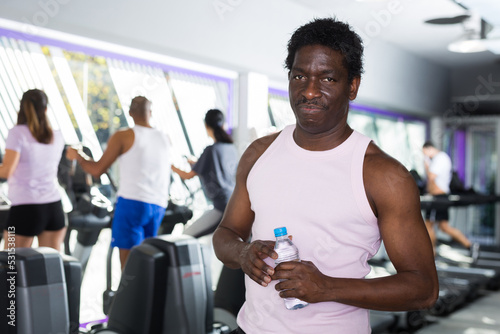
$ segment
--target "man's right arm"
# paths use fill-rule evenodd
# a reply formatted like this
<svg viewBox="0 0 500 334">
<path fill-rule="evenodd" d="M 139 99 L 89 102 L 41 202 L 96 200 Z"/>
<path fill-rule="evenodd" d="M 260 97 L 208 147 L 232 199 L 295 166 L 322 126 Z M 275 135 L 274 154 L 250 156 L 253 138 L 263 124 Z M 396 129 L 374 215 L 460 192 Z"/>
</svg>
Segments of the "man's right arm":
<svg viewBox="0 0 500 334">
<path fill-rule="evenodd" d="M 213 244 L 216 255 L 225 265 L 231 268 L 241 268 L 251 278 L 258 283 L 265 286 L 272 280 L 270 276 L 274 273 L 274 269 L 266 264 L 263 260 L 267 257 L 278 257 L 273 249 L 274 245 L 274 241 L 267 241 L 255 240 L 250 243 L 248 241 L 251 235 L 251 230 L 255 216 L 252 210 L 249 196 L 246 185 L 248 175 L 254 164 L 276 137 L 277 134 L 259 139 L 250 145 L 241 158 L 238 166 L 236 178 L 236 185 L 225 211 L 222 220 L 214 234 L 213 239 Z"/>
<path fill-rule="evenodd" d="M 429 171 L 427 174 L 427 192 L 432 195 L 444 194 L 445 192 L 437 186 L 436 182 L 435 182 L 437 175 Z"/>
<path fill-rule="evenodd" d="M 436 180 L 438 177 L 438 175 L 449 173 L 451 174 L 451 161 L 446 161 L 443 156 L 438 154 L 433 158 L 432 162 L 425 165 L 425 169 L 427 177 L 427 192 L 432 195 L 436 195 L 445 194 L 446 192 L 437 185 Z"/>
</svg>

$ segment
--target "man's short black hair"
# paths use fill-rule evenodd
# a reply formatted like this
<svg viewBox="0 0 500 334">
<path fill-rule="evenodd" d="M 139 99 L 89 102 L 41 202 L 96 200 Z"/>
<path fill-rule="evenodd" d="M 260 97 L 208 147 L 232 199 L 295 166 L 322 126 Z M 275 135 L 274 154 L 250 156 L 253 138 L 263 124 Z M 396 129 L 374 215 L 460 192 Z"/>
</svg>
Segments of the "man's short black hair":
<svg viewBox="0 0 500 334">
<path fill-rule="evenodd" d="M 435 149 L 435 146 L 432 141 L 427 141 L 423 144 L 423 148 L 434 147 Z"/>
<path fill-rule="evenodd" d="M 320 45 L 328 47 L 336 51 L 340 51 L 344 57 L 344 65 L 348 71 L 348 79 L 350 83 L 354 77 L 360 77 L 363 72 L 363 45 L 360 36 L 352 30 L 350 26 L 346 23 L 338 21 L 334 18 L 317 18 L 298 28 L 293 34 L 288 43 L 288 55 L 285 61 L 285 68 L 290 71 L 293 65 L 296 52 L 302 47 L 310 45 Z"/>
</svg>

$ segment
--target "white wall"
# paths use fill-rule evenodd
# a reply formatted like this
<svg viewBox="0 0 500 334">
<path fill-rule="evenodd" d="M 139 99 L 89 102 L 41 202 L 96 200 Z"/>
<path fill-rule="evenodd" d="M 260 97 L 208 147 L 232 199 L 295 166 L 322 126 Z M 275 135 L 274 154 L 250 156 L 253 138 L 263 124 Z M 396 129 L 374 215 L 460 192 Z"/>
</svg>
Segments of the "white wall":
<svg viewBox="0 0 500 334">
<path fill-rule="evenodd" d="M 0 5 L 0 17 L 74 34 L 204 63 L 242 72 L 255 72 L 265 74 L 272 80 L 278 82 L 286 82 L 286 73 L 283 68 L 283 62 L 286 55 L 286 43 L 295 28 L 320 14 L 287 0 L 207 0 L 171 1 L 145 0 L 139 1 L 101 0 L 1 0 Z M 379 40 L 372 40 L 366 50 L 366 69 L 357 101 L 391 109 L 414 113 L 442 113 L 447 106 L 449 77 L 447 70 Z"/>
<path fill-rule="evenodd" d="M 449 106 L 449 70 L 443 67 L 425 60 L 385 42 L 378 41 L 366 47 L 365 56 L 365 72 L 360 89 L 359 97 L 360 101 L 366 100 L 379 106 L 424 114 L 432 114 L 441 115 Z"/>
</svg>

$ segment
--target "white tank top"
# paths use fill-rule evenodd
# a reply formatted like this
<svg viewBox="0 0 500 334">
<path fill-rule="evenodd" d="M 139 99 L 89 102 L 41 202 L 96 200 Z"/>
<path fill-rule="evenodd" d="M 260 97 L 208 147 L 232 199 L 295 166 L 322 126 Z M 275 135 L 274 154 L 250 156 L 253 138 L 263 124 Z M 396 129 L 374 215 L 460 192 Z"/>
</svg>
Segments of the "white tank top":
<svg viewBox="0 0 500 334">
<path fill-rule="evenodd" d="M 126 152 L 119 157 L 119 167 L 120 173 L 118 196 L 125 198 L 158 205 L 163 207 L 167 207 L 169 190 L 171 170 L 171 146 L 168 137 L 163 133 L 156 129 L 136 125 L 133 129 L 135 137 L 132 147 Z"/>
<path fill-rule="evenodd" d="M 325 151 L 307 151 L 298 146 L 293 139 L 294 125 L 285 128 L 254 165 L 247 178 L 247 188 L 255 218 L 252 230 L 252 240 L 275 240 L 273 232 L 274 228 L 285 226 L 297 247 L 302 260 L 312 261 L 322 273 L 330 277 L 363 278 L 371 271 L 366 261 L 375 255 L 380 245 L 380 235 L 377 223 L 366 196 L 363 180 L 363 162 L 369 138 L 355 131 L 338 147 Z M 276 281 L 271 282 L 267 287 L 262 287 L 246 276 L 246 301 L 238 314 L 238 324 L 247 333 L 335 333 L 366 334 L 371 332 L 368 310 L 333 302 L 313 303 L 303 309 L 287 310 L 275 287 Z M 273 259 L 267 258 L 266 262 L 274 267 Z"/>
</svg>

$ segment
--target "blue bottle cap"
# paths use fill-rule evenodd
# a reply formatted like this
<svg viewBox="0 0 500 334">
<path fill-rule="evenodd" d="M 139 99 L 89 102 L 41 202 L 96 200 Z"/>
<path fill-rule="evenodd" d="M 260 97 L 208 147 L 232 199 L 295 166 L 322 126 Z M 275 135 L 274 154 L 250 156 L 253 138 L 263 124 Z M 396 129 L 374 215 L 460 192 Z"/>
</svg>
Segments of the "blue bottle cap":
<svg viewBox="0 0 500 334">
<path fill-rule="evenodd" d="M 282 227 L 274 229 L 274 231 L 275 237 L 279 237 L 282 236 L 287 235 L 287 231 L 286 227 Z"/>
</svg>

